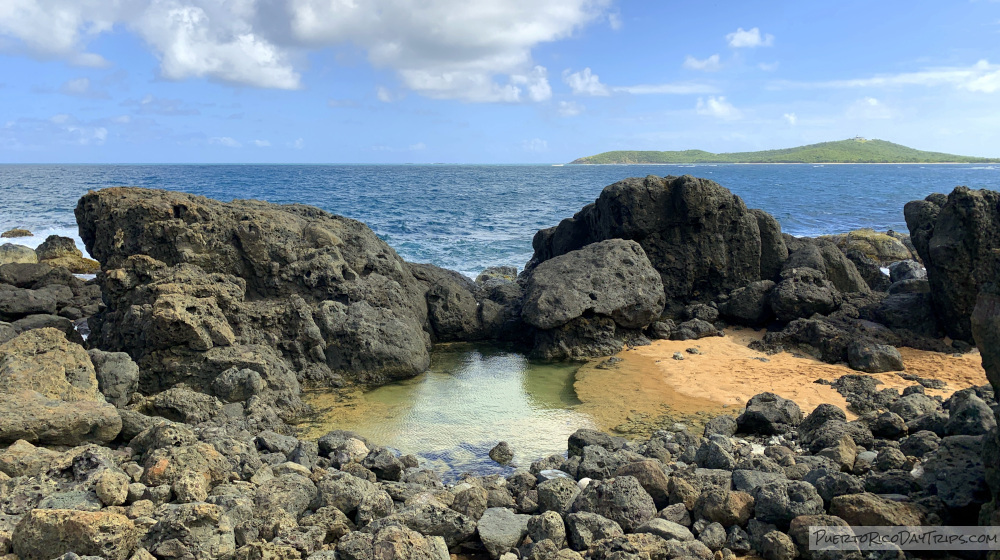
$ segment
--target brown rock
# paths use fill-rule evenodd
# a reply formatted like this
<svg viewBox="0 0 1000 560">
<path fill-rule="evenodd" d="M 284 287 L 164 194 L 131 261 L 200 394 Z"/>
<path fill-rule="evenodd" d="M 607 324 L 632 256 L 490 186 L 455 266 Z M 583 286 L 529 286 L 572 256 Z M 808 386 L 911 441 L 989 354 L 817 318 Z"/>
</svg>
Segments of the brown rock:
<svg viewBox="0 0 1000 560">
<path fill-rule="evenodd" d="M 717 522 L 728 528 L 733 525 L 744 526 L 754 514 L 754 499 L 750 494 L 740 491 L 731 491 L 721 488 L 709 488 L 702 491 L 696 502 L 694 510 L 696 516 L 712 522 Z"/>
<path fill-rule="evenodd" d="M 153 450 L 144 462 L 145 469 L 140 481 L 148 486 L 172 485 L 187 474 L 192 473 L 199 475 L 212 487 L 218 484 L 228 481 L 231 467 L 227 459 L 219 453 L 210 445 L 201 442 L 190 445 L 164 448 Z"/>
<path fill-rule="evenodd" d="M 13 551 L 23 560 L 47 560 L 58 557 L 67 552 L 73 552 L 80 555 L 98 556 L 112 560 L 126 560 L 136 548 L 139 538 L 139 532 L 133 523 L 125 516 L 103 512 L 90 512 L 53 509 L 49 510 L 35 509 L 23 517 L 13 532 Z"/>
<path fill-rule="evenodd" d="M 36 391 L 47 397 L 67 401 L 87 401 L 106 402 L 99 391 L 95 370 L 88 354 L 80 345 L 69 342 L 63 332 L 53 328 L 42 328 L 28 331 L 0 346 L 0 393 L 13 393 L 25 390 Z"/>
<path fill-rule="evenodd" d="M 0 393 L 0 443 L 9 443 L 21 440 L 36 443 L 73 446 L 88 442 L 107 443 L 113 440 L 122 430 L 122 421 L 115 407 L 105 402 L 81 401 L 73 402 L 51 399 L 37 392 L 28 390 L 13 394 Z"/>
<path fill-rule="evenodd" d="M 875 526 L 919 526 L 923 524 L 925 519 L 924 513 L 916 504 L 905 502 L 893 502 L 870 493 L 837 496 L 831 501 L 830 514 L 841 518 L 850 525 Z"/>
</svg>

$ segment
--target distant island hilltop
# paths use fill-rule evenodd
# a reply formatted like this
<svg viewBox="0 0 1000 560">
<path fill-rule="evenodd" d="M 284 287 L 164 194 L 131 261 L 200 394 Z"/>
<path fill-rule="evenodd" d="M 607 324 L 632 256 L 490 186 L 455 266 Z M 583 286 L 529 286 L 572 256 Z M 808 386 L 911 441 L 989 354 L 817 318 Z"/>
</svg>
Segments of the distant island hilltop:
<svg viewBox="0 0 1000 560">
<path fill-rule="evenodd" d="M 669 151 L 611 151 L 574 160 L 570 164 L 686 164 L 709 163 L 920 163 L 1000 163 L 1000 158 L 973 157 L 918 150 L 883 140 L 873 140 L 857 137 L 852 139 L 814 144 L 785 149 L 717 154 L 701 150 Z"/>
</svg>

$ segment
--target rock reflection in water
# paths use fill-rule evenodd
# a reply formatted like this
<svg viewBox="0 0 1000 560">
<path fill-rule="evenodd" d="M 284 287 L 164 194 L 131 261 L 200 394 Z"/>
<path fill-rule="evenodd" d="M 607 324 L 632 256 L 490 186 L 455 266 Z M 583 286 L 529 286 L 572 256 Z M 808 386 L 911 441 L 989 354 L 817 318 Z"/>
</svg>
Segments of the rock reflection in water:
<svg viewBox="0 0 1000 560">
<path fill-rule="evenodd" d="M 304 426 L 308 437 L 317 438 L 330 429 L 352 430 L 379 444 L 417 455 L 430 467 L 450 478 L 462 472 L 488 473 L 505 471 L 488 458 L 488 450 L 499 441 L 506 439 L 515 452 L 515 462 L 526 466 L 531 460 L 557 453 L 565 453 L 568 435 L 582 427 L 595 427 L 590 416 L 574 410 L 579 403 L 573 390 L 574 375 L 580 364 L 544 364 L 531 362 L 522 355 L 486 345 L 459 344 L 440 347 L 434 351 L 429 371 L 415 378 L 363 392 L 359 391 L 344 395 L 316 392 L 307 393 L 306 400 L 321 414 Z"/>
</svg>

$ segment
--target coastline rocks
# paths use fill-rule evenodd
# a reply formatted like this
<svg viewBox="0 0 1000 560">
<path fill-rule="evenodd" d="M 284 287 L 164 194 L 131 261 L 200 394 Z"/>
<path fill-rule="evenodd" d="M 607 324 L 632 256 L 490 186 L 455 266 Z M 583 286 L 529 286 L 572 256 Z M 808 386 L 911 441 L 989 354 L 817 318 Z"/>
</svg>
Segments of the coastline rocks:
<svg viewBox="0 0 1000 560">
<path fill-rule="evenodd" d="M 957 187 L 945 198 L 939 195 L 931 195 L 926 200 L 909 202 L 904 209 L 905 218 L 914 244 L 926 269 L 931 288 L 930 294 L 936 313 L 948 335 L 955 339 L 969 342 L 973 339 L 970 320 L 980 290 L 984 284 L 995 281 L 1000 275 L 1000 255 L 995 251 L 1000 243 L 1000 192 Z"/>
<path fill-rule="evenodd" d="M 754 396 L 747 403 L 745 411 L 737 419 L 738 432 L 743 433 L 771 435 L 783 434 L 790 431 L 802 422 L 803 414 L 797 404 L 790 400 L 781 397 L 773 393 L 766 392 Z"/>
<path fill-rule="evenodd" d="M 56 445 L 76 445 L 88 442 L 107 444 L 116 438 L 122 429 L 122 420 L 114 406 L 109 404 L 83 400 L 72 402 L 49 398 L 35 391 L 27 390 L 13 393 L 0 393 L 0 444 L 8 444 L 20 440 L 41 444 Z"/>
<path fill-rule="evenodd" d="M 96 261 L 83 257 L 82 253 L 76 246 L 74 241 L 70 238 L 51 235 L 35 249 L 38 261 L 54 267 L 62 267 L 75 274 L 93 274 L 100 270 L 100 264 Z"/>
<path fill-rule="evenodd" d="M 864 228 L 839 235 L 831 236 L 838 247 L 846 253 L 853 250 L 858 252 L 882 265 L 888 265 L 893 262 L 906 260 L 912 258 L 910 251 L 902 241 L 887 233 L 880 233 L 868 228 Z"/>
<path fill-rule="evenodd" d="M 38 262 L 38 258 L 34 250 L 29 247 L 9 243 L 0 244 L 0 265 L 12 263 L 27 263 L 29 264 Z"/>
<path fill-rule="evenodd" d="M 140 534 L 133 522 L 123 515 L 104 512 L 91 512 L 57 509 L 34 509 L 24 516 L 14 529 L 12 538 L 13 552 L 23 560 L 47 560 L 61 556 L 65 553 L 74 553 L 86 556 L 96 556 L 113 560 L 126 560 L 136 548 Z"/>
<path fill-rule="evenodd" d="M 631 334 L 634 338 L 640 330 L 656 320 L 663 309 L 664 294 L 659 275 L 649 262 L 641 246 L 633 241 L 614 239 L 591 244 L 540 263 L 527 278 L 522 315 L 524 322 L 540 330 L 536 338 L 535 355 L 546 358 L 576 358 L 611 354 L 620 350 Z"/>
<path fill-rule="evenodd" d="M 595 203 L 586 206 L 572 218 L 563 220 L 557 227 L 539 231 L 533 240 L 534 254 L 526 268 L 528 272 L 544 262 L 596 242 L 616 238 L 638 241 L 652 265 L 659 273 L 671 315 L 676 315 L 690 302 L 706 302 L 718 295 L 768 277 L 763 276 L 762 265 L 767 274 L 773 274 L 785 251 L 783 238 L 775 234 L 781 230 L 772 216 L 748 210 L 741 199 L 713 181 L 686 176 L 662 178 L 650 176 L 645 178 L 630 178 L 606 187 Z M 761 232 L 760 221 L 766 222 L 765 233 Z"/>
<path fill-rule="evenodd" d="M 789 268 L 782 273 L 782 280 L 774 288 L 770 296 L 770 306 L 777 319 L 783 322 L 789 322 L 799 318 L 808 318 L 815 314 L 826 315 L 836 310 L 842 302 L 840 294 L 831 282 L 826 279 L 824 274 L 812 268 Z"/>
<path fill-rule="evenodd" d="M 0 346 L 0 393 L 9 393 L 26 390 L 36 391 L 50 398 L 68 401 L 105 401 L 99 391 L 95 370 L 88 354 L 82 347 L 67 340 L 65 334 L 53 328 L 45 328 L 26 332 Z"/>
<path fill-rule="evenodd" d="M 893 371 L 901 371 L 905 369 L 901 355 L 895 347 L 889 345 L 872 343 L 864 340 L 854 340 L 848 346 L 848 361 L 852 369 L 869 373 L 879 373 Z"/>
<path fill-rule="evenodd" d="M 22 228 L 13 228 L 0 234 L 0 238 L 10 238 L 29 237 L 34 236 L 32 232 L 26 229 Z"/>
<path fill-rule="evenodd" d="M 425 285 L 415 278 L 408 264 L 362 223 L 301 205 L 279 205 L 253 201 L 220 202 L 201 197 L 172 192 L 132 188 L 109 188 L 82 196 L 75 212 L 87 250 L 105 266 L 99 278 L 109 308 L 93 319 L 93 343 L 102 350 L 128 352 L 139 365 L 143 379 L 163 378 L 167 389 L 172 379 L 198 377 L 198 390 L 206 391 L 214 378 L 232 366 L 257 370 L 283 409 L 299 407 L 295 377 L 336 384 L 341 376 L 372 384 L 413 376 L 428 367 L 430 338 L 423 328 L 428 321 Z M 250 365 L 233 355 L 264 354 Z M 140 389 L 149 392 L 151 382 L 140 380 Z"/>
</svg>

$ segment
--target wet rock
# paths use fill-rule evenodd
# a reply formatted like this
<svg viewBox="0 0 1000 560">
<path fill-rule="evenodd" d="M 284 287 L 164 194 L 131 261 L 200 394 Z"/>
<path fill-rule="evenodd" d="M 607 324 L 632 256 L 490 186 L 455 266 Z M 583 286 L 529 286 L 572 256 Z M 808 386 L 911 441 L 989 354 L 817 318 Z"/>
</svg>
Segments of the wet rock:
<svg viewBox="0 0 1000 560">
<path fill-rule="evenodd" d="M 98 556 L 112 560 L 126 560 L 137 546 L 140 532 L 126 516 L 102 512 L 90 512 L 56 509 L 36 509 L 27 513 L 13 530 L 13 551 L 19 557 L 26 560 L 47 560 L 61 555 L 66 552 L 75 552 L 83 555 Z"/>
<path fill-rule="evenodd" d="M 0 234 L 0 238 L 11 238 L 30 237 L 34 235 L 31 231 L 23 228 L 12 228 Z"/>
<path fill-rule="evenodd" d="M 636 478 L 629 476 L 622 476 L 601 481 L 592 481 L 575 500 L 572 508 L 573 512 L 587 512 L 599 514 L 617 523 L 627 532 L 634 531 L 636 527 L 654 517 L 657 511 L 652 498 L 642 487 Z"/>
<path fill-rule="evenodd" d="M 509 445 L 506 441 L 501 441 L 489 451 L 489 457 L 495 462 L 501 465 L 507 465 L 513 460 L 514 455 Z"/>
<path fill-rule="evenodd" d="M 748 402 L 745 412 L 737 418 L 739 432 L 756 434 L 771 435 L 786 433 L 802 421 L 802 412 L 796 404 L 773 393 L 761 393 L 751 398 Z"/>
</svg>

